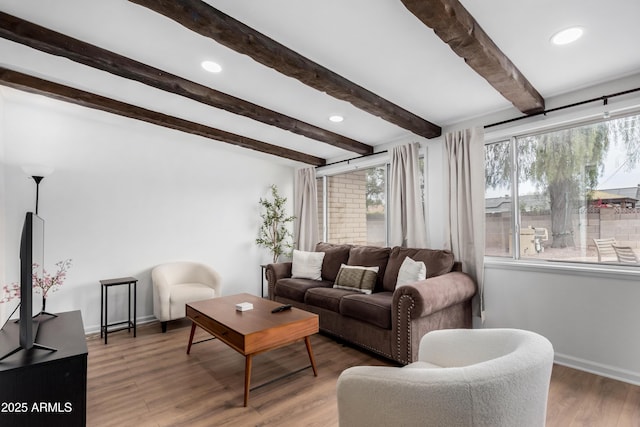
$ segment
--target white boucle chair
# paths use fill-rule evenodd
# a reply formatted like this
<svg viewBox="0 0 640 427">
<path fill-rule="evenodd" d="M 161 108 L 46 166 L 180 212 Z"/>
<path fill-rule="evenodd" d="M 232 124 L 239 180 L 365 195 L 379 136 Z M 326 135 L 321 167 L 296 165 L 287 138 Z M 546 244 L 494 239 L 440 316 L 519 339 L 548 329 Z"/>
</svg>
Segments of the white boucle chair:
<svg viewBox="0 0 640 427">
<path fill-rule="evenodd" d="M 545 425 L 547 401 L 554 353 L 551 343 L 541 335 L 528 331 L 512 329 L 481 329 L 471 330 L 452 329 L 429 332 L 420 340 L 418 361 L 401 368 L 364 366 L 347 368 L 338 378 L 337 389 L 340 427 L 405 426 L 459 426 L 524 427 Z"/>
<path fill-rule="evenodd" d="M 221 279 L 219 274 L 210 267 L 204 264 L 190 261 L 178 261 L 159 265 L 152 269 L 154 315 L 161 323 L 162 331 L 166 333 L 167 321 L 186 317 L 186 304 L 192 302 L 221 296 Z"/>
</svg>

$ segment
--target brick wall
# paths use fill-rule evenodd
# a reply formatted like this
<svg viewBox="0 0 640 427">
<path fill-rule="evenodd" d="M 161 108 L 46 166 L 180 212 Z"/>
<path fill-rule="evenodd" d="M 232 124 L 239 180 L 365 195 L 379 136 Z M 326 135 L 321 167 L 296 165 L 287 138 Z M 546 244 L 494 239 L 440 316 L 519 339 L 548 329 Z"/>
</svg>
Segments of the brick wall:
<svg viewBox="0 0 640 427">
<path fill-rule="evenodd" d="M 633 248 L 640 248 L 640 208 L 622 208 L 614 207 L 612 208 L 602 208 L 598 209 L 599 213 L 599 236 L 593 236 L 603 238 L 614 237 L 620 246 L 629 246 Z"/>
<path fill-rule="evenodd" d="M 327 184 L 328 201 L 327 205 L 329 227 L 328 242 L 336 243 L 367 244 L 366 188 L 366 170 L 358 170 L 349 173 L 328 177 Z"/>
</svg>

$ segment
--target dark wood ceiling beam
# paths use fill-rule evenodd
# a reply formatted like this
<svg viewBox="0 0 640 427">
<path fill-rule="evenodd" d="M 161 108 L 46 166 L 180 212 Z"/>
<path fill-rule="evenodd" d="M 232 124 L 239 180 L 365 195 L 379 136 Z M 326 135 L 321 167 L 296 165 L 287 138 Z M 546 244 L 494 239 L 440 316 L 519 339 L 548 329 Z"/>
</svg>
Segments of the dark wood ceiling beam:
<svg viewBox="0 0 640 427">
<path fill-rule="evenodd" d="M 430 28 L 458 55 L 463 58 L 470 67 L 486 80 L 519 110 L 526 114 L 533 114 L 544 110 L 545 106 L 544 99 L 512 62 L 495 44 L 458 0 L 402 0 L 403 4 L 421 21 Z"/>
<path fill-rule="evenodd" d="M 440 127 L 400 107 L 314 62 L 259 32 L 238 21 L 200 0 L 128 0 L 164 15 L 198 34 L 208 37 L 229 48 L 246 55 L 263 64 L 318 90 L 326 93 L 338 99 L 346 101 L 367 112 L 427 138 L 438 137 L 441 133 Z"/>
<path fill-rule="evenodd" d="M 67 58 L 76 62 L 95 68 L 169 92 L 270 125 L 359 154 L 365 155 L 373 153 L 373 147 L 276 112 L 188 80 L 115 53 L 70 37 L 5 13 L 0 12 L 0 36 L 50 54 Z"/>
<path fill-rule="evenodd" d="M 309 155 L 242 136 L 157 112 L 102 96 L 8 69 L 0 67 L 0 84 L 16 89 L 79 105 L 85 107 L 99 110 L 164 127 L 239 146 L 245 148 L 317 166 L 326 164 L 325 159 Z"/>
</svg>

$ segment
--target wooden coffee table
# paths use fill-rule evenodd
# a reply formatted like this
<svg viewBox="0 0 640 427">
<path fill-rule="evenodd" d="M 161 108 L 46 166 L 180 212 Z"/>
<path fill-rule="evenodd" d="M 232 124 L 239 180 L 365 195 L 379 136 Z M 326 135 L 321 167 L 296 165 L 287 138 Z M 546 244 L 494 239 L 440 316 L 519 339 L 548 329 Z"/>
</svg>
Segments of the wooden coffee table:
<svg viewBox="0 0 640 427">
<path fill-rule="evenodd" d="M 304 339 L 314 376 L 318 375 L 309 337 L 319 331 L 318 315 L 295 308 L 277 313 L 271 313 L 272 309 L 282 304 L 245 293 L 190 303 L 186 305 L 186 317 L 193 321 L 186 354 L 190 353 L 196 326 L 200 327 L 232 348 L 245 356 L 244 407 L 248 404 L 252 363 L 252 357 L 257 354 L 278 348 Z M 235 304 L 244 302 L 253 303 L 253 309 L 242 312 L 235 310 Z"/>
</svg>

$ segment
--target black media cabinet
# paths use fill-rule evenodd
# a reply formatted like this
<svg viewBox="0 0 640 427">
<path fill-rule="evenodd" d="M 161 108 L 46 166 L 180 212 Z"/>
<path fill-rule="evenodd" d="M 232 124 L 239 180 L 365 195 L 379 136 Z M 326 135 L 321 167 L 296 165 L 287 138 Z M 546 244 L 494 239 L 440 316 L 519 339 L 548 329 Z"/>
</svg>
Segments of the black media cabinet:
<svg viewBox="0 0 640 427">
<path fill-rule="evenodd" d="M 33 348 L 27 351 L 21 350 L 0 362 L 0 426 L 86 426 L 87 347 L 80 310 L 56 314 L 58 317 L 42 316 L 35 342 L 58 350 L 53 352 Z M 16 346 L 19 340 L 18 324 L 10 320 L 0 332 L 0 354 L 4 354 Z"/>
</svg>

